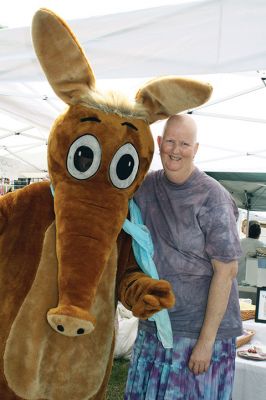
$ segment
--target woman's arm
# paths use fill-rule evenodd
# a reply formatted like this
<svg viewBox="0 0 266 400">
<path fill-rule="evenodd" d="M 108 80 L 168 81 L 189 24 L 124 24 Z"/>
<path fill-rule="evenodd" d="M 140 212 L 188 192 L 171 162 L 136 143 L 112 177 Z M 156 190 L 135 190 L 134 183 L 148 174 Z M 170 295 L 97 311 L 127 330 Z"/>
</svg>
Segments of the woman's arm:
<svg viewBox="0 0 266 400">
<path fill-rule="evenodd" d="M 216 260 L 212 260 L 212 264 L 214 272 L 210 286 L 206 311 L 204 320 L 198 340 L 193 350 L 188 364 L 191 371 L 195 374 L 199 374 L 205 372 L 209 367 L 213 350 L 213 346 L 215 341 L 217 332 L 227 307 L 233 279 L 236 277 L 238 269 L 238 264 L 236 260 L 226 263 Z"/>
</svg>

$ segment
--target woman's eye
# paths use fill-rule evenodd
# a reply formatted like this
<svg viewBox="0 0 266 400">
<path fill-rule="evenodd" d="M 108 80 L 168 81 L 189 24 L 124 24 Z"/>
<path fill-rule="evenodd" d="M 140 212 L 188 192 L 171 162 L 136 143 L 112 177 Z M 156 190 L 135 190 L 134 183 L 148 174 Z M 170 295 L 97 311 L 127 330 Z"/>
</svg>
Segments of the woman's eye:
<svg viewBox="0 0 266 400">
<path fill-rule="evenodd" d="M 139 159 L 138 154 L 135 148 L 132 144 L 128 143 L 118 149 L 113 158 L 110 165 L 109 171 L 110 179 L 115 187 L 123 189 L 129 187 L 134 181 L 138 171 L 139 165 Z"/>
<path fill-rule="evenodd" d="M 67 159 L 67 168 L 70 175 L 79 180 L 87 179 L 94 175 L 97 171 L 99 167 L 101 160 L 101 149 L 98 141 L 95 136 L 91 135 L 83 135 L 73 142 L 69 149 Z"/>
</svg>

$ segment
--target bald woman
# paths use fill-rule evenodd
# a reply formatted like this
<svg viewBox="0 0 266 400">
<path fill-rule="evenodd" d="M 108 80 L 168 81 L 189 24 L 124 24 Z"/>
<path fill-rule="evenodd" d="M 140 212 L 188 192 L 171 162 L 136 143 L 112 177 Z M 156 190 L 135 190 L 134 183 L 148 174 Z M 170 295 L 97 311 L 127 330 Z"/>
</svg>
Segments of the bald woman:
<svg viewBox="0 0 266 400">
<path fill-rule="evenodd" d="M 155 399 L 210 400 L 220 399 L 224 400 L 231 399 L 235 365 L 235 338 L 242 333 L 236 277 L 238 262 L 241 252 L 236 224 L 238 210 L 229 193 L 216 181 L 197 168 L 193 161 L 199 147 L 197 139 L 197 127 L 194 120 L 188 115 L 178 115 L 168 118 L 162 136 L 157 137 L 163 169 L 149 173 L 135 196 L 135 200 L 140 208 L 144 222 L 150 231 L 154 246 L 154 260 L 160 279 L 168 280 L 171 284 L 176 298 L 176 304 L 169 311 L 174 340 L 173 349 L 165 349 L 158 338 L 155 322 L 148 320 L 140 320 L 138 333 L 129 370 L 125 396 L 125 400 Z M 125 307 L 131 307 L 126 302 Z"/>
</svg>

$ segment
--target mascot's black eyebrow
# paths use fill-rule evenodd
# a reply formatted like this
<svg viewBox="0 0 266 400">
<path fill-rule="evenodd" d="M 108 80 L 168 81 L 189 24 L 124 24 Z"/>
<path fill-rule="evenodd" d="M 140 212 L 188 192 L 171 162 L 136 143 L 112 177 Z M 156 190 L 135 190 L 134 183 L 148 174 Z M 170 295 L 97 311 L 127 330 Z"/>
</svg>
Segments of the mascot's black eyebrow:
<svg viewBox="0 0 266 400">
<path fill-rule="evenodd" d="M 127 126 L 137 131 L 138 131 L 138 128 L 134 125 L 132 123 L 126 122 L 121 123 L 122 126 L 126 125 Z"/>
<path fill-rule="evenodd" d="M 102 121 L 96 117 L 84 117 L 80 119 L 80 122 L 87 122 L 89 121 L 96 122 L 100 123 Z"/>
<path fill-rule="evenodd" d="M 87 122 L 89 121 L 96 122 L 100 123 L 102 121 L 96 117 L 84 117 L 80 119 L 80 122 Z M 121 123 L 122 126 L 126 126 L 125 125 L 132 129 L 136 130 L 137 132 L 138 130 L 138 128 L 136 126 L 129 122 L 125 122 Z"/>
<path fill-rule="evenodd" d="M 84 117 L 80 119 L 80 122 L 87 122 L 89 121 L 96 122 L 100 123 L 102 121 L 96 117 Z M 125 125 L 132 129 L 136 130 L 137 132 L 138 130 L 138 128 L 136 126 L 129 122 L 125 122 L 121 123 L 122 126 L 126 126 Z"/>
</svg>

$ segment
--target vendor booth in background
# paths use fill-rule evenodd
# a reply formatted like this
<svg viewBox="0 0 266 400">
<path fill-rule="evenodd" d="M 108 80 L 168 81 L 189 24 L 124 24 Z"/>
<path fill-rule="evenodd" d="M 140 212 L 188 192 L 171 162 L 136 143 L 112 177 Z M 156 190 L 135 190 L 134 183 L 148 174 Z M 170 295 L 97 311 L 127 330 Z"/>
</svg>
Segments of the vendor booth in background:
<svg viewBox="0 0 266 400">
<path fill-rule="evenodd" d="M 14 180 L 14 190 L 22 188 L 28 185 L 29 183 L 30 185 L 30 178 L 19 178 L 16 180 Z"/>
<path fill-rule="evenodd" d="M 257 302 L 262 308 L 259 313 L 258 312 L 258 306 L 252 305 L 251 303 L 251 299 L 240 299 L 241 316 L 243 321 L 243 335 L 237 338 L 237 352 L 235 368 L 235 376 L 232 399 L 235 400 L 248 400 L 252 399 L 259 400 L 265 400 L 266 386 L 266 310 L 263 308 L 266 303 L 265 297 L 260 299 L 263 301 L 257 300 Z M 266 294 L 265 290 L 254 288 L 258 293 Z M 261 315 L 262 320 L 258 321 L 256 317 L 257 314 Z"/>
<path fill-rule="evenodd" d="M 244 172 L 216 172 L 208 171 L 207 174 L 212 177 L 228 190 L 234 199 L 238 208 L 246 211 L 247 222 L 251 220 L 251 213 L 258 212 L 266 212 L 266 173 Z M 239 285 L 239 298 L 250 298 L 253 304 L 256 304 L 257 291 L 257 287 L 266 286 L 266 247 L 264 248 L 260 248 L 255 257 L 246 257 L 246 273 L 244 283 Z M 263 231 L 265 225 L 259 221 Z M 261 235 L 259 239 L 264 240 L 263 235 Z M 252 213 L 252 220 L 254 217 Z"/>
<path fill-rule="evenodd" d="M 5 178 L 0 178 L 0 195 L 4 195 L 5 194 L 22 188 L 26 186 L 35 182 L 48 181 L 49 181 L 49 178 L 48 173 L 44 172 L 46 173 L 25 173 L 20 175 L 20 177 L 15 178 L 11 178 L 3 177 Z"/>
<path fill-rule="evenodd" d="M 256 254 L 257 256 L 252 258 L 252 257 L 247 258 L 246 263 L 246 275 L 245 282 L 251 286 L 261 287 L 266 286 L 266 247 L 262 247 L 264 248 L 258 248 Z"/>
</svg>

